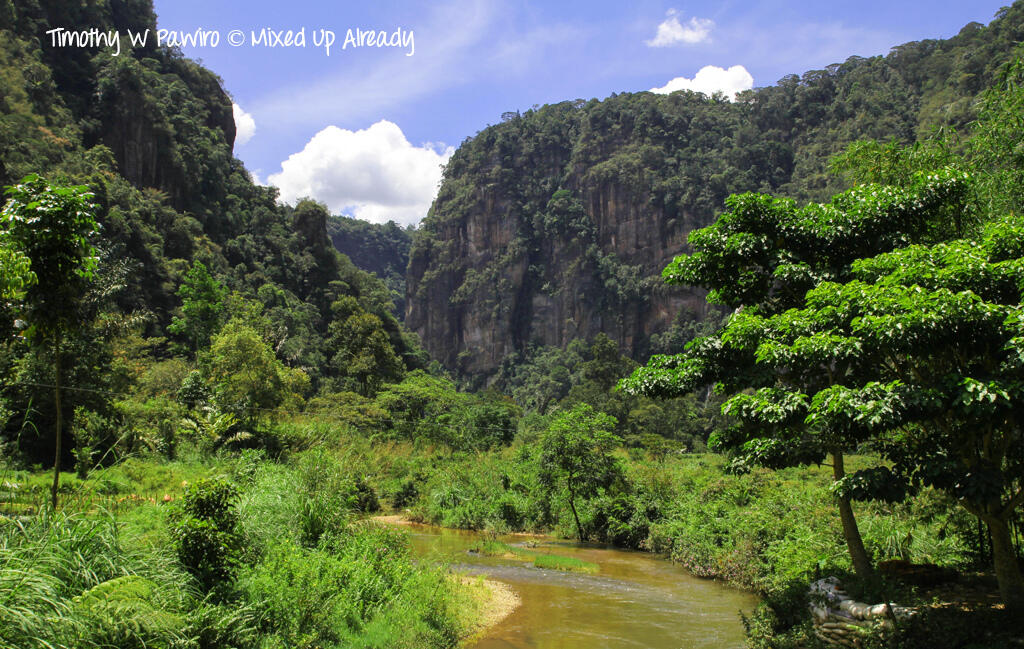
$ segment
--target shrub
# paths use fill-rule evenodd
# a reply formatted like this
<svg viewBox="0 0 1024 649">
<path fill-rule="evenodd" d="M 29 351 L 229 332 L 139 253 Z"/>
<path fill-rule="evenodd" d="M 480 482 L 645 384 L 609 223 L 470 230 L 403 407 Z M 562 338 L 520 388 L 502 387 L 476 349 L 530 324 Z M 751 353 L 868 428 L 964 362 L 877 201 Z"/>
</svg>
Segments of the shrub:
<svg viewBox="0 0 1024 649">
<path fill-rule="evenodd" d="M 110 423 L 100 415 L 80 406 L 75 408 L 72 432 L 76 445 L 73 452 L 77 477 L 82 480 L 86 479 L 93 466 L 94 456 L 109 435 Z"/>
<path fill-rule="evenodd" d="M 182 499 L 180 506 L 173 512 L 171 530 L 172 544 L 183 567 L 194 576 L 205 591 L 211 591 L 225 586 L 234 576 L 240 553 L 240 540 L 236 528 L 235 502 L 238 496 L 236 488 L 226 481 L 206 479 L 198 482 L 189 487 Z"/>
</svg>

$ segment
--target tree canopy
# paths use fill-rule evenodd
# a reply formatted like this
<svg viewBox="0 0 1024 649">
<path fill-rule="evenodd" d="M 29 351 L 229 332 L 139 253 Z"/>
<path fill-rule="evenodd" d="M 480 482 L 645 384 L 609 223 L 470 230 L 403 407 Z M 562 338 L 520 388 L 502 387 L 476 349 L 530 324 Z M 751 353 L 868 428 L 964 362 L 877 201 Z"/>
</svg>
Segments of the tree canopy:
<svg viewBox="0 0 1024 649">
<path fill-rule="evenodd" d="M 965 218 L 949 229 L 949 213 L 969 214 L 963 201 L 969 181 L 963 172 L 919 173 L 910 191 L 867 184 L 833 200 L 833 207 L 855 199 L 858 208 L 843 214 L 817 206 L 802 209 L 803 215 L 821 216 L 816 222 L 794 216 L 790 204 L 759 197 L 736 197 L 719 223 L 690 237 L 697 252 L 677 259 L 665 272 L 669 281 L 704 281 L 714 298 L 738 309 L 718 333 L 692 342 L 682 355 L 656 357 L 621 384 L 628 391 L 672 396 L 712 382 L 730 396 L 722 408 L 736 423 L 713 438 L 713 445 L 732 452 L 738 463 L 777 467 L 823 461 L 830 453 L 834 467 L 842 467 L 842 453 L 869 445 L 885 463 L 847 475 L 837 469 L 835 491 L 841 503 L 851 498 L 899 501 L 925 485 L 943 490 L 988 524 L 1001 592 L 1008 606 L 1024 606 L 1024 590 L 1009 534 L 1009 520 L 1024 501 L 1024 434 L 1014 415 L 1024 398 L 1021 303 L 1024 277 L 1024 220 L 1012 214 L 987 223 L 976 237 L 934 242 L 938 233 L 966 230 Z M 893 214 L 892 207 L 915 218 L 862 219 L 851 229 L 849 216 Z M 762 217 L 743 222 L 736 214 L 749 205 L 764 206 Z M 886 224 L 881 232 L 871 222 Z M 916 237 L 927 243 L 908 244 Z"/>
<path fill-rule="evenodd" d="M 211 276 L 202 262 L 197 261 L 187 273 L 177 294 L 182 301 L 182 315 L 173 319 L 167 330 L 171 333 L 184 336 L 190 343 L 193 352 L 208 345 L 211 337 L 220 327 L 225 308 L 226 289 Z"/>
</svg>

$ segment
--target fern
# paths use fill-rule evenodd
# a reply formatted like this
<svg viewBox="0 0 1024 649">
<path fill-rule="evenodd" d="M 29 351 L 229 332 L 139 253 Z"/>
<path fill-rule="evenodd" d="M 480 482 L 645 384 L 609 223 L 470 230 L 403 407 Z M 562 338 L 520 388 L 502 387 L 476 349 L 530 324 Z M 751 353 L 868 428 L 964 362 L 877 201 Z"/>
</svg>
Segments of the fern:
<svg viewBox="0 0 1024 649">
<path fill-rule="evenodd" d="M 153 581 L 137 575 L 127 575 L 102 582 L 73 598 L 72 603 L 76 614 L 87 624 L 88 634 L 96 644 L 123 647 L 139 646 L 143 647 L 160 646 L 177 639 L 184 623 L 181 617 L 162 610 L 153 602 L 158 587 Z"/>
</svg>

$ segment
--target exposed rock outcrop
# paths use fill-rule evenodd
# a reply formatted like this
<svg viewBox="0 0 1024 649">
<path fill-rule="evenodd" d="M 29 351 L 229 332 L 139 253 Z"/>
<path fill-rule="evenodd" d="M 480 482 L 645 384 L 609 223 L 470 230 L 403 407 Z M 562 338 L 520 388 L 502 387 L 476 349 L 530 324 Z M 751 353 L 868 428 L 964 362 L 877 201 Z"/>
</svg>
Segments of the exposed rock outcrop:
<svg viewBox="0 0 1024 649">
<path fill-rule="evenodd" d="M 815 635 L 826 644 L 859 649 L 869 637 L 882 635 L 893 629 L 896 621 L 907 618 L 915 614 L 915 609 L 884 603 L 871 605 L 854 600 L 842 589 L 837 579 L 832 577 L 815 581 L 810 587 L 811 607 Z"/>
</svg>

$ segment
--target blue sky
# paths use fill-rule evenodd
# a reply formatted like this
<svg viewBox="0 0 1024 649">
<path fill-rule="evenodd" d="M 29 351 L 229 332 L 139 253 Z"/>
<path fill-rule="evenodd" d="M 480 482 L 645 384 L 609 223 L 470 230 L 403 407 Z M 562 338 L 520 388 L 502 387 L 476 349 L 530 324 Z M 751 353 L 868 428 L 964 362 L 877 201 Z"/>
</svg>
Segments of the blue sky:
<svg viewBox="0 0 1024 649">
<path fill-rule="evenodd" d="M 241 134 L 234 151 L 261 182 L 278 184 L 286 201 L 308 194 L 327 203 L 333 210 L 376 221 L 416 222 L 423 216 L 436 188 L 440 165 L 463 139 L 500 120 L 501 113 L 568 99 L 603 98 L 614 92 L 685 88 L 732 90 L 771 85 L 784 75 L 823 67 L 853 55 L 885 54 L 894 45 L 915 40 L 951 37 L 970 21 L 988 23 L 1006 0 L 762 2 L 727 0 L 693 2 L 642 0 L 630 2 L 604 0 L 564 1 L 438 0 L 434 2 L 374 2 L 316 1 L 227 3 L 216 0 L 155 0 L 159 28 L 192 32 L 200 27 L 221 32 L 218 46 L 181 48 L 221 76 L 241 111 L 235 110 Z M 408 46 L 340 48 L 349 29 L 413 32 L 415 54 L 408 56 Z M 305 29 L 306 47 L 251 47 L 251 32 L 264 28 L 281 31 Z M 335 31 L 336 39 L 330 57 L 311 40 L 320 29 Z M 227 43 L 230 30 L 241 30 L 246 44 L 233 47 Z"/>
</svg>

